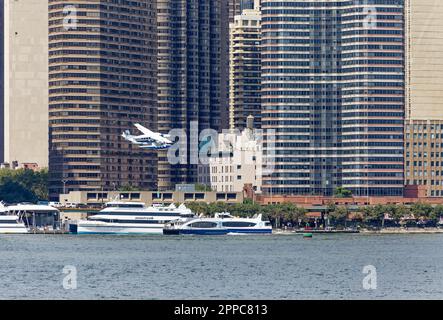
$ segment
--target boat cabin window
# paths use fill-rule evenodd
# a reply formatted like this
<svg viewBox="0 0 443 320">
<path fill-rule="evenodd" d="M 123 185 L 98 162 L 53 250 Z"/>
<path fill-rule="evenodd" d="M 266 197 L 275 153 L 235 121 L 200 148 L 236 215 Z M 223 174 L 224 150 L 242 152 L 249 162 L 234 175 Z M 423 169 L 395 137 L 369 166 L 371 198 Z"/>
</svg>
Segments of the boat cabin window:
<svg viewBox="0 0 443 320">
<path fill-rule="evenodd" d="M 192 228 L 215 228 L 217 227 L 217 223 L 213 222 L 209 222 L 201 221 L 199 222 L 195 222 L 189 225 Z"/>
<path fill-rule="evenodd" d="M 158 220 L 125 220 L 117 219 L 119 220 L 114 219 L 100 218 L 96 219 L 90 219 L 93 221 L 97 221 L 109 223 L 113 223 L 132 224 L 160 224 L 164 223 L 164 221 Z"/>
<path fill-rule="evenodd" d="M 265 226 L 272 226 L 271 223 L 272 222 L 265 222 Z"/>
<path fill-rule="evenodd" d="M 123 204 L 113 203 L 115 204 L 109 203 L 111 204 L 107 204 L 106 207 L 110 207 L 125 208 L 144 208 L 144 204 L 135 204 L 137 203 L 131 204 Z"/>
<path fill-rule="evenodd" d="M 1 220 L 0 218 L 0 224 L 17 224 L 17 220 Z"/>
<path fill-rule="evenodd" d="M 179 215 L 182 217 L 187 217 L 191 218 L 195 216 L 194 215 L 193 213 L 184 213 Z"/>
<path fill-rule="evenodd" d="M 253 227 L 257 224 L 253 222 L 231 221 L 225 221 L 227 222 L 222 222 L 223 226 L 226 227 Z"/>
<path fill-rule="evenodd" d="M 124 216 L 156 216 L 175 217 L 179 217 L 181 213 L 175 212 L 151 212 L 147 211 L 141 212 L 125 212 L 115 211 L 113 212 L 101 212 L 97 214 L 101 215 L 105 215 Z"/>
</svg>

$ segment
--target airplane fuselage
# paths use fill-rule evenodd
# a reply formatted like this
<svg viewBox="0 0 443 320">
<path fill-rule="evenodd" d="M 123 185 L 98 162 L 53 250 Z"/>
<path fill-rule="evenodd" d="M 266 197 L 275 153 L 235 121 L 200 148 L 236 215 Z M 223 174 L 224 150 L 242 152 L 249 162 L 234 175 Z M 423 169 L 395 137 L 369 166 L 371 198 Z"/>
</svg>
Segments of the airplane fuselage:
<svg viewBox="0 0 443 320">
<path fill-rule="evenodd" d="M 172 146 L 173 143 L 167 137 L 167 136 L 160 133 L 155 133 L 144 127 L 139 124 L 136 124 L 137 129 L 138 129 L 145 134 L 142 135 L 137 136 L 131 135 L 129 130 L 125 131 L 122 135 L 124 139 L 138 146 L 143 149 L 152 150 L 159 150 L 166 149 Z"/>
</svg>

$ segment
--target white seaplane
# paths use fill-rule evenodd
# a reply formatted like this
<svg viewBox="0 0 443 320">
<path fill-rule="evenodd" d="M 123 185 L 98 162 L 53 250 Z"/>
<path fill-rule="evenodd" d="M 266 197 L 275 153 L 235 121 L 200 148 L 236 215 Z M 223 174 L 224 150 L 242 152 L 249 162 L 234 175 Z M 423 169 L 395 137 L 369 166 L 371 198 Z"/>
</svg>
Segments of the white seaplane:
<svg viewBox="0 0 443 320">
<path fill-rule="evenodd" d="M 152 131 L 137 123 L 135 126 L 139 131 L 143 133 L 142 135 L 131 135 L 131 131 L 127 130 L 121 136 L 126 140 L 134 144 L 139 146 L 140 148 L 152 150 L 159 150 L 166 149 L 172 146 L 173 142 L 170 139 L 170 135 L 152 132 Z"/>
</svg>

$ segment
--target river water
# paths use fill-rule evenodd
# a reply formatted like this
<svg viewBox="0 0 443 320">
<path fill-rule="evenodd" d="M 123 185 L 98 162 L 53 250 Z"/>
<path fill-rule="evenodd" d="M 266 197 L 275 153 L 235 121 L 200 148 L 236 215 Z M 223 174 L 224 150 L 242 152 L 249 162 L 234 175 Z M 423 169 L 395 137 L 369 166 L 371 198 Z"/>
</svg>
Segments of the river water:
<svg viewBox="0 0 443 320">
<path fill-rule="evenodd" d="M 196 236 L 89 236 L 67 235 L 0 235 L 0 299 L 245 299 L 443 299 L 443 234 L 409 235 L 381 235 L 343 234 L 339 235 L 316 235 L 310 240 L 297 235 L 200 237 Z M 364 266 L 372 266 L 368 274 L 363 273 Z"/>
</svg>

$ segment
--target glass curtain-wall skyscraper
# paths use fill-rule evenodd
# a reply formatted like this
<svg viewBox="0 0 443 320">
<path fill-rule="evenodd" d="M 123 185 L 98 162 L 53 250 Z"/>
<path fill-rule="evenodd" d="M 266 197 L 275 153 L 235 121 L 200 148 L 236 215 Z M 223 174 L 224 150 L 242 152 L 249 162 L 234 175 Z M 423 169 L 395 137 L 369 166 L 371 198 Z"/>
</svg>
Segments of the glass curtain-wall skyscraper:
<svg viewBox="0 0 443 320">
<path fill-rule="evenodd" d="M 274 0 L 262 0 L 262 128 L 275 130 L 275 146 L 270 146 L 268 137 L 264 148 L 269 162 L 273 164 L 274 172 L 263 179 L 263 191 L 274 194 L 331 195 L 337 187 L 344 187 L 352 191 L 354 195 L 393 196 L 403 195 L 404 60 L 404 0 L 354 0 L 285 2 Z"/>
<path fill-rule="evenodd" d="M 158 48 L 158 128 L 160 132 L 167 133 L 172 129 L 185 129 L 187 136 L 187 150 L 186 163 L 170 164 L 166 152 L 159 152 L 158 182 L 159 190 L 172 190 L 176 184 L 189 183 L 197 183 L 200 175 L 206 174 L 199 171 L 200 166 L 191 162 L 191 152 L 195 152 L 190 143 L 192 122 L 197 124 L 198 133 L 207 128 L 218 130 L 220 126 L 220 116 L 222 83 L 221 78 L 221 22 L 222 8 L 228 9 L 221 0 L 158 0 L 158 33 L 159 37 Z"/>
<path fill-rule="evenodd" d="M 144 189 L 156 189 L 156 155 L 133 146 L 120 136 L 124 130 L 132 129 L 134 123 L 140 123 L 154 130 L 156 122 L 156 76 L 157 53 L 156 46 L 156 1 L 150 0 L 116 1 L 112 0 L 49 0 L 49 93 L 51 198 L 60 193 L 75 190 L 110 190 L 129 185 Z"/>
</svg>

